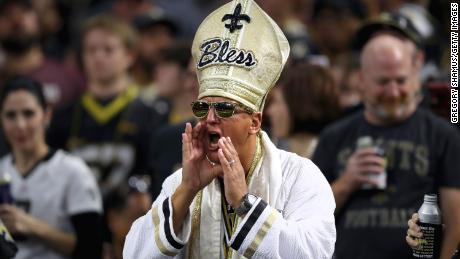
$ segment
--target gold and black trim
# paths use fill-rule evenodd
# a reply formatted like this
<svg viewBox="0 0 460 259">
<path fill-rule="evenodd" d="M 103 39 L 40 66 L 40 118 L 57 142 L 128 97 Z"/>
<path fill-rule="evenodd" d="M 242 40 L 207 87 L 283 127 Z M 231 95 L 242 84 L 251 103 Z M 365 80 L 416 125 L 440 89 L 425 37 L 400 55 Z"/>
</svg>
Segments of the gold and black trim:
<svg viewBox="0 0 460 259">
<path fill-rule="evenodd" d="M 268 205 L 266 202 L 261 199 L 260 199 L 254 210 L 250 213 L 247 220 L 235 238 L 231 246 L 234 250 L 239 250 L 244 240 L 259 218 L 265 209 Z"/>
<path fill-rule="evenodd" d="M 169 208 L 169 198 L 163 202 L 164 226 L 165 234 L 167 240 L 172 247 L 179 250 L 183 248 L 185 246 L 176 241 L 172 235 L 171 231 L 175 231 L 170 229 L 170 220 L 171 214 Z"/>
<path fill-rule="evenodd" d="M 278 217 L 279 213 L 274 209 L 273 208 L 268 217 L 262 225 L 261 227 L 258 231 L 254 239 L 244 253 L 244 257 L 251 258 L 254 254 L 257 249 L 273 224 Z"/>
<path fill-rule="evenodd" d="M 170 198 L 166 198 L 163 202 L 151 208 L 154 231 L 154 237 L 158 248 L 162 254 L 169 256 L 174 256 L 178 254 L 180 250 L 184 247 L 184 244 L 179 243 L 174 237 L 172 233 L 173 229 L 171 229 L 170 224 L 172 215 L 171 213 Z M 164 229 L 164 233 L 166 240 L 161 240 L 160 230 L 162 225 Z M 160 217 L 159 218 L 160 212 L 163 216 L 164 222 L 161 222 Z"/>
<path fill-rule="evenodd" d="M 165 255 L 173 257 L 174 256 L 178 254 L 174 252 L 167 249 L 167 248 L 161 239 L 159 231 L 160 231 L 160 221 L 158 213 L 158 207 L 154 206 L 151 210 L 153 224 L 154 232 L 154 236 L 155 242 L 160 252 Z"/>
</svg>

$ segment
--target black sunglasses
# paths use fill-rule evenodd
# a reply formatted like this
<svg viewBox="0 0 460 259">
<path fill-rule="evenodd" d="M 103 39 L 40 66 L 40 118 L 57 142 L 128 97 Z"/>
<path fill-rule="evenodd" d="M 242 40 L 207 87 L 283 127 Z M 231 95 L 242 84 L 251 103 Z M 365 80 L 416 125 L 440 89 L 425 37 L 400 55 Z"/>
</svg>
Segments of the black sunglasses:
<svg viewBox="0 0 460 259">
<path fill-rule="evenodd" d="M 215 102 L 197 101 L 193 101 L 192 104 L 192 109 L 194 116 L 200 119 L 205 118 L 208 114 L 210 108 L 214 106 L 216 117 L 223 118 L 228 118 L 235 114 L 237 107 L 241 107 L 242 111 L 247 113 L 252 114 L 253 110 L 243 105 L 235 103 L 229 102 Z"/>
</svg>

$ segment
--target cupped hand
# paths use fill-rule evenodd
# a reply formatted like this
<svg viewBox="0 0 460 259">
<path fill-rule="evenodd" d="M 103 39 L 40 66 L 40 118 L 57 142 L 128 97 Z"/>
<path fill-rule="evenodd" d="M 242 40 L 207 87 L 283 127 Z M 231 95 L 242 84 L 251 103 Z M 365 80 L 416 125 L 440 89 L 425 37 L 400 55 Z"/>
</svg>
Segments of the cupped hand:
<svg viewBox="0 0 460 259">
<path fill-rule="evenodd" d="M 182 184 L 189 190 L 195 193 L 207 186 L 213 179 L 221 174 L 222 168 L 217 164 L 211 164 L 206 158 L 204 147 L 206 133 L 205 122 L 198 122 L 194 129 L 190 123 L 186 124 L 185 132 L 182 135 Z"/>
</svg>

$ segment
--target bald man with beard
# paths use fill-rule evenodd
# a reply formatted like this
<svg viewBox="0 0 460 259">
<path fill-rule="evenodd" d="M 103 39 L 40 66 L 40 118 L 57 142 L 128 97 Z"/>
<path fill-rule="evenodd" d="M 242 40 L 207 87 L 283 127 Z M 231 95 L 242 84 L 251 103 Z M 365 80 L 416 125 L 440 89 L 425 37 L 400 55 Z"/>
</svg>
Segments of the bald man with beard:
<svg viewBox="0 0 460 259">
<path fill-rule="evenodd" d="M 411 258 L 411 250 L 405 243 L 407 221 L 422 204 L 424 194 L 435 193 L 440 194 L 440 205 L 446 227 L 441 258 L 450 258 L 460 238 L 460 175 L 460 161 L 456 156 L 460 150 L 460 134 L 448 122 L 429 111 L 419 107 L 421 96 L 418 75 L 423 62 L 423 57 L 413 42 L 402 35 L 393 32 L 383 31 L 372 35 L 362 47 L 360 78 L 364 109 L 347 117 L 325 129 L 321 135 L 313 160 L 325 175 L 332 187 L 337 206 L 335 213 L 337 228 L 336 258 L 373 258 Z M 367 148 L 357 148 L 357 143 L 364 136 L 369 137 L 374 144 Z M 387 174 L 383 186 L 375 180 L 383 174 Z"/>
</svg>

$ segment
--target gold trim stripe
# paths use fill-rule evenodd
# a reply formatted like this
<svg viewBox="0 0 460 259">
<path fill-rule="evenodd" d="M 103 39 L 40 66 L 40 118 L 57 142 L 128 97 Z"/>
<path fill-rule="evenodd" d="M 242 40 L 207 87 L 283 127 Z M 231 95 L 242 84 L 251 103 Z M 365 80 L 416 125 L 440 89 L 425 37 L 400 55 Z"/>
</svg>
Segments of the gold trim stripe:
<svg viewBox="0 0 460 259">
<path fill-rule="evenodd" d="M 152 207 L 152 217 L 154 228 L 154 233 L 155 241 L 161 253 L 162 253 L 165 255 L 173 257 L 174 256 L 178 254 L 168 250 L 162 241 L 160 237 L 159 230 L 159 226 L 160 220 L 158 214 L 158 207 L 156 206 L 154 207 Z"/>
<path fill-rule="evenodd" d="M 97 101 L 93 95 L 88 92 L 85 93 L 82 98 L 82 105 L 94 119 L 100 124 L 104 124 L 113 118 L 121 111 L 134 99 L 138 96 L 138 89 L 136 86 L 130 85 L 124 92 L 119 95 L 107 105 L 102 105 Z"/>
<path fill-rule="evenodd" d="M 195 205 L 192 212 L 192 219 L 191 233 L 189 242 L 188 247 L 188 258 L 192 258 L 193 253 L 192 249 L 199 249 L 200 236 L 199 235 L 200 228 L 201 214 L 201 207 L 203 191 L 202 189 L 201 191 L 199 191 L 196 197 Z"/>
<path fill-rule="evenodd" d="M 250 258 L 252 257 L 260 244 L 266 235 L 268 231 L 272 226 L 274 222 L 277 218 L 278 216 L 278 212 L 274 209 L 273 208 L 269 216 L 265 221 L 257 233 L 254 239 L 246 250 L 244 254 L 245 257 Z"/>
</svg>

